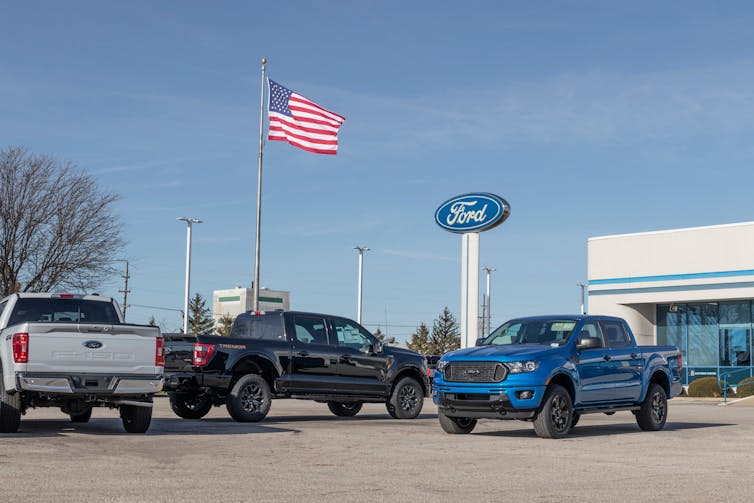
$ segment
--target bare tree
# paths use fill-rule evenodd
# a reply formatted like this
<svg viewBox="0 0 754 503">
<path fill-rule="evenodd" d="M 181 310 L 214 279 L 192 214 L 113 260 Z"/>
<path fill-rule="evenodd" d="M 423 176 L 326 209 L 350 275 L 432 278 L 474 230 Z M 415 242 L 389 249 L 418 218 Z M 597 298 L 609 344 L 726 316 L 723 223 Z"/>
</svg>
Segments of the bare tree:
<svg viewBox="0 0 754 503">
<path fill-rule="evenodd" d="M 109 275 L 114 273 L 113 260 L 122 253 L 124 242 L 121 237 L 121 224 L 112 211 L 117 195 L 100 189 L 93 177 L 77 169 L 69 163 L 63 163 L 51 157 L 31 154 L 24 147 L 11 147 L 0 151 L 0 298 L 16 291 L 35 292 L 62 289 L 85 291 L 93 288 Z"/>
</svg>

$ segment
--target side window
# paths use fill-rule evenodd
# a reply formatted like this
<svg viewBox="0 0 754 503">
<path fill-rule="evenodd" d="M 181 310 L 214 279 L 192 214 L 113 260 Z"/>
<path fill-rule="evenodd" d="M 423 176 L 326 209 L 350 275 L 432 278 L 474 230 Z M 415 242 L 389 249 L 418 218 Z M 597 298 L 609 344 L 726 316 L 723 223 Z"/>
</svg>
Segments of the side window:
<svg viewBox="0 0 754 503">
<path fill-rule="evenodd" d="M 328 345 L 328 340 L 326 326 L 324 318 L 305 316 L 296 316 L 294 319 L 295 337 L 297 341 L 309 344 L 313 344 Z"/>
<path fill-rule="evenodd" d="M 600 323 L 602 327 L 607 347 L 614 348 L 621 348 L 629 346 L 630 342 L 627 334 L 622 324 L 614 321 L 602 321 Z"/>
<path fill-rule="evenodd" d="M 360 350 L 365 350 L 374 343 L 374 339 L 367 333 L 357 325 L 356 325 L 345 320 L 334 319 L 333 324 L 335 329 L 338 345 L 350 347 Z"/>
<path fill-rule="evenodd" d="M 254 316 L 248 313 L 244 313 L 237 316 L 232 326 L 230 336 L 234 338 L 245 338 L 271 340 L 285 340 L 285 333 L 283 323 L 282 316 L 273 314 Z"/>
<path fill-rule="evenodd" d="M 602 339 L 602 335 L 599 326 L 594 321 L 583 324 L 578 335 L 578 338 L 590 337 Z M 604 339 L 603 341 L 603 347 L 605 344 Z"/>
</svg>

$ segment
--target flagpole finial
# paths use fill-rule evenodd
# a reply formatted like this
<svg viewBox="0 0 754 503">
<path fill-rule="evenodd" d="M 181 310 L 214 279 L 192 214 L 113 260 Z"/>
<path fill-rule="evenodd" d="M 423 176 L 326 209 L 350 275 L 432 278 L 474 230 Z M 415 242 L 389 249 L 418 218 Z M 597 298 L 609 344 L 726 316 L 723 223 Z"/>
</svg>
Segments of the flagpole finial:
<svg viewBox="0 0 754 503">
<path fill-rule="evenodd" d="M 261 61 L 264 66 L 267 62 L 267 58 L 263 57 L 261 60 Z"/>
</svg>

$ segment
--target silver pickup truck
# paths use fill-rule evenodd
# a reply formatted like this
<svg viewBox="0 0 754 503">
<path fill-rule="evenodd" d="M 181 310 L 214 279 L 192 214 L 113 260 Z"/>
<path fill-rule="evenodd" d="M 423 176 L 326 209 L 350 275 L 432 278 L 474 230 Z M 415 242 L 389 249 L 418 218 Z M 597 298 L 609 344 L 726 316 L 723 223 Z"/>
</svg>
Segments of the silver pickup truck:
<svg viewBox="0 0 754 503">
<path fill-rule="evenodd" d="M 18 431 L 21 415 L 32 407 L 58 407 L 75 422 L 88 422 L 94 406 L 118 408 L 126 432 L 143 433 L 149 428 L 152 412 L 152 396 L 163 387 L 164 353 L 163 339 L 158 328 L 124 323 L 121 312 L 113 299 L 94 295 L 53 294 L 49 293 L 17 293 L 0 300 L 0 433 Z"/>
</svg>

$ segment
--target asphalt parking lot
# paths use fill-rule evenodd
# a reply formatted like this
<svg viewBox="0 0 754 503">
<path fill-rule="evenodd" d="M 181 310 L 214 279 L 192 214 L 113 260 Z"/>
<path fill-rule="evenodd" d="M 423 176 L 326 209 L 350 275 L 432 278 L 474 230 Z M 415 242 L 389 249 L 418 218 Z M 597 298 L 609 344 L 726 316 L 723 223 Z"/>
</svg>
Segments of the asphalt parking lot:
<svg viewBox="0 0 754 503">
<path fill-rule="evenodd" d="M 440 429 L 433 404 L 428 399 L 420 419 L 405 421 L 390 419 L 382 405 L 366 405 L 357 417 L 344 419 L 331 416 L 325 405 L 307 401 L 277 400 L 265 422 L 244 425 L 230 420 L 224 408 L 215 408 L 204 420 L 190 421 L 174 417 L 164 396 L 157 400 L 152 427 L 146 435 L 125 434 L 115 411 L 96 409 L 91 423 L 73 426 L 58 410 L 33 410 L 23 418 L 20 433 L 0 435 L 0 501 L 329 501 L 617 501 L 638 500 L 671 501 L 741 501 L 750 499 L 754 489 L 752 470 L 754 455 L 754 407 L 739 405 L 722 407 L 708 401 L 684 399 L 670 401 L 669 421 L 664 432 L 641 432 L 630 413 L 586 415 L 566 440 L 547 440 L 536 437 L 529 422 L 483 420 L 471 435 L 448 436 Z"/>
</svg>

